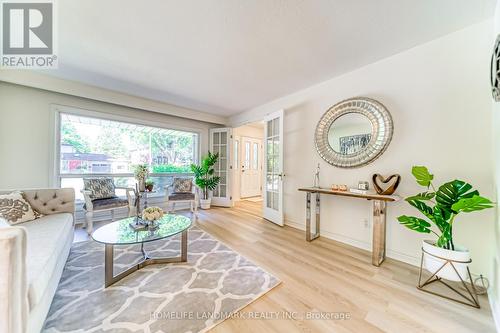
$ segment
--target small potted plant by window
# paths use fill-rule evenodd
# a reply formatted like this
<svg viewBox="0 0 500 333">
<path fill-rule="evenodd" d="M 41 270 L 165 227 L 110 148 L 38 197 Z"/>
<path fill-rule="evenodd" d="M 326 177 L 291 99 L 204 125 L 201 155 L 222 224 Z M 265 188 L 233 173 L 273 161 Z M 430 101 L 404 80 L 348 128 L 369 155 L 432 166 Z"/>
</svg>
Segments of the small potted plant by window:
<svg viewBox="0 0 500 333">
<path fill-rule="evenodd" d="M 147 164 L 141 164 L 134 166 L 134 176 L 138 183 L 138 187 L 140 192 L 144 192 L 146 186 L 145 182 L 149 172 L 149 168 Z"/>
<path fill-rule="evenodd" d="M 407 202 L 422 213 L 425 218 L 404 215 L 397 217 L 400 223 L 411 230 L 422 233 L 434 233 L 438 240 L 423 240 L 423 251 L 431 255 L 424 255 L 423 265 L 429 272 L 434 273 L 439 277 L 454 281 L 467 280 L 468 276 L 466 262 L 470 260 L 470 254 L 468 249 L 462 246 L 454 244 L 453 235 L 454 224 L 458 215 L 462 213 L 468 213 L 485 209 L 492 208 L 494 204 L 488 199 L 482 196 L 469 184 L 461 180 L 454 180 L 443 184 L 436 189 L 432 182 L 434 177 L 425 166 L 413 166 L 412 172 L 418 184 L 426 188 L 426 191 L 406 198 Z M 447 260 L 451 260 L 453 265 L 444 265 Z"/>
<path fill-rule="evenodd" d="M 145 187 L 148 192 L 152 192 L 154 187 L 154 183 L 155 184 L 153 180 L 149 179 L 145 181 Z"/>
<path fill-rule="evenodd" d="M 211 204 L 210 191 L 213 191 L 218 185 L 220 180 L 220 176 L 214 176 L 214 166 L 218 159 L 219 153 L 213 154 L 209 151 L 207 155 L 203 157 L 200 165 L 192 164 L 191 169 L 195 176 L 195 183 L 200 189 L 202 193 L 200 200 L 200 207 L 203 209 L 209 209 Z"/>
</svg>

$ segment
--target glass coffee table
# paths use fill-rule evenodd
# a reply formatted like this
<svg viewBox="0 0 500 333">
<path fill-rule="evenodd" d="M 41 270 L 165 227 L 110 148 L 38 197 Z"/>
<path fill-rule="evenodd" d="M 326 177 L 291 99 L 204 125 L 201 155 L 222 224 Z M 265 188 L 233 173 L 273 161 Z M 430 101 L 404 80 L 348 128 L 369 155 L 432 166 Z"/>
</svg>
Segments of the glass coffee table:
<svg viewBox="0 0 500 333">
<path fill-rule="evenodd" d="M 191 219 L 182 215 L 170 214 L 166 214 L 156 222 L 154 228 L 149 228 L 141 230 L 135 230 L 129 225 L 136 222 L 136 217 L 131 217 L 114 222 L 108 224 L 99 228 L 93 232 L 92 238 L 97 242 L 105 244 L 105 287 L 112 285 L 126 276 L 148 265 L 181 262 L 187 262 L 187 243 L 188 229 L 191 225 Z M 115 276 L 113 272 L 113 254 L 115 245 L 130 245 L 133 244 L 141 244 L 142 260 L 138 263 Z M 178 234 L 181 233 L 181 254 L 179 257 L 159 258 L 152 258 L 144 251 L 144 243 L 164 239 Z"/>
</svg>

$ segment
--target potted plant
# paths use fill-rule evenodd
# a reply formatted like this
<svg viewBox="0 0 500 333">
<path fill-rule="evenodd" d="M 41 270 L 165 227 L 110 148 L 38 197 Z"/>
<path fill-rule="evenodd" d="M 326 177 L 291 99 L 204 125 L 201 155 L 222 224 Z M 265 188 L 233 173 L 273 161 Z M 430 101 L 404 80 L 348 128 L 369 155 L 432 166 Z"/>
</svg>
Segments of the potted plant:
<svg viewBox="0 0 500 333">
<path fill-rule="evenodd" d="M 149 168 L 147 164 L 139 164 L 135 166 L 134 167 L 134 176 L 138 183 L 138 187 L 140 192 L 144 192 L 146 186 L 145 181 L 147 177 L 149 172 Z"/>
<path fill-rule="evenodd" d="M 195 184 L 201 189 L 202 195 L 200 199 L 200 205 L 202 209 L 209 209 L 211 204 L 211 199 L 208 192 L 215 189 L 219 183 L 221 177 L 217 176 L 214 176 L 214 169 L 213 167 L 218 160 L 219 154 L 212 154 L 209 150 L 208 155 L 203 157 L 200 165 L 192 164 L 191 169 L 194 174 L 195 178 Z"/>
<path fill-rule="evenodd" d="M 438 240 L 423 240 L 423 251 L 432 255 L 424 255 L 424 267 L 433 274 L 448 260 L 466 262 L 470 260 L 470 253 L 465 247 L 455 244 L 453 238 L 454 224 L 458 215 L 462 213 L 468 213 L 494 207 L 492 201 L 482 196 L 469 184 L 461 180 L 453 180 L 443 184 L 436 189 L 432 182 L 434 177 L 425 166 L 414 166 L 411 171 L 418 184 L 426 188 L 426 191 L 406 198 L 407 202 L 422 213 L 425 218 L 403 215 L 398 217 L 398 222 L 413 231 L 424 233 L 434 233 Z M 464 282 L 468 279 L 467 268 L 467 263 L 454 263 L 453 266 L 445 265 L 436 275 L 441 278 L 455 281 L 459 281 L 458 273 Z M 457 268 L 457 273 L 453 267 Z"/>
<path fill-rule="evenodd" d="M 154 187 L 154 183 L 155 184 L 153 180 L 149 179 L 145 181 L 145 187 L 147 191 L 152 192 Z"/>
</svg>

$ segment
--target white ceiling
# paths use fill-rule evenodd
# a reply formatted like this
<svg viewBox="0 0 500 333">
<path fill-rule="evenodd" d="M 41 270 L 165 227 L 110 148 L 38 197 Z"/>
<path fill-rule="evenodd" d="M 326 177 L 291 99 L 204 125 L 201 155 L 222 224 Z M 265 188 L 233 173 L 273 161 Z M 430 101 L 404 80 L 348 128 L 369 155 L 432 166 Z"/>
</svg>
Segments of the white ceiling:
<svg viewBox="0 0 500 333">
<path fill-rule="evenodd" d="M 141 1 L 119 0 L 86 0 L 82 1 L 58 1 L 59 19 L 59 69 L 48 74 L 138 96 L 225 116 L 232 115 L 310 86 L 493 16 L 495 0 L 296 0 L 157 0 Z"/>
</svg>

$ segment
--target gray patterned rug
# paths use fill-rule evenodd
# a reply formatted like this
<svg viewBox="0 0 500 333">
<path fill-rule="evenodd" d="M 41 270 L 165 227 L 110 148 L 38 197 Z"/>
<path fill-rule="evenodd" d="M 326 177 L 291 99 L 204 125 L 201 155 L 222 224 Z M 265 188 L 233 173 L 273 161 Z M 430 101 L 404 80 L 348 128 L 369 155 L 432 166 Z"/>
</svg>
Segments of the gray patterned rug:
<svg viewBox="0 0 500 333">
<path fill-rule="evenodd" d="M 46 321 L 43 332 L 48 333 L 77 332 L 111 332 L 115 333 L 134 332 L 204 332 L 255 300 L 279 284 L 279 280 L 196 227 L 192 227 L 189 232 L 188 241 L 188 263 L 152 265 L 135 272 L 108 288 L 104 289 L 104 246 L 91 240 L 74 244 Z M 145 249 L 152 256 L 179 256 L 180 239 L 177 237 L 145 244 Z M 122 271 L 141 257 L 140 246 L 135 245 L 124 247 L 115 246 L 115 273 Z"/>
</svg>

